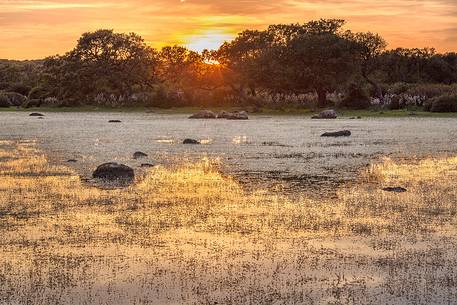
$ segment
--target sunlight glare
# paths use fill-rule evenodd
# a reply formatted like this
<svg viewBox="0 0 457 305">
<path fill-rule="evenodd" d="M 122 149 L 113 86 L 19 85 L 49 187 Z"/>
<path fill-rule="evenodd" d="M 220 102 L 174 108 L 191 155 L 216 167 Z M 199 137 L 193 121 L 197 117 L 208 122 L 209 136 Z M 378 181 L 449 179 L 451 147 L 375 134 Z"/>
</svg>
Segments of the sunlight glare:
<svg viewBox="0 0 457 305">
<path fill-rule="evenodd" d="M 185 43 L 186 47 L 194 51 L 201 52 L 206 49 L 209 50 L 216 50 L 226 41 L 233 39 L 233 35 L 219 31 L 210 31 L 194 35 L 187 38 Z"/>
</svg>

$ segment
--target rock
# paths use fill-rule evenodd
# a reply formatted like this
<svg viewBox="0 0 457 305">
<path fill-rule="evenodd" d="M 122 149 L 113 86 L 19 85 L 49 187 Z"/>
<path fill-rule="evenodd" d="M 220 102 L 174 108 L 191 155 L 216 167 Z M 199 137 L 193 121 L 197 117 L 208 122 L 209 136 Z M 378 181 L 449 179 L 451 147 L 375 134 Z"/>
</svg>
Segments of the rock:
<svg viewBox="0 0 457 305">
<path fill-rule="evenodd" d="M 229 120 L 247 120 L 249 119 L 248 115 L 246 111 L 242 111 L 240 112 L 236 112 L 230 113 L 230 115 L 226 118 Z"/>
<path fill-rule="evenodd" d="M 193 139 L 185 139 L 183 142 L 183 144 L 191 144 L 195 145 L 200 144 L 200 141 Z"/>
<path fill-rule="evenodd" d="M 218 113 L 216 118 L 219 119 L 227 119 L 230 115 L 230 113 L 226 111 L 222 111 Z"/>
<path fill-rule="evenodd" d="M 331 132 L 327 132 L 321 135 L 321 137 L 348 137 L 352 135 L 351 131 L 347 130 L 342 130 L 344 131 Z"/>
<path fill-rule="evenodd" d="M 129 182 L 133 181 L 134 177 L 134 170 L 131 168 L 125 165 L 113 162 L 109 162 L 111 163 L 106 163 L 99 165 L 93 173 L 93 178 L 100 179 L 107 181 L 116 182 L 116 181 Z"/>
<path fill-rule="evenodd" d="M 317 115 L 316 115 L 311 118 L 316 119 L 335 119 L 337 118 L 337 114 L 335 110 L 331 109 L 329 110 L 327 110 L 323 111 Z"/>
<path fill-rule="evenodd" d="M 120 123 L 123 121 L 117 120 L 110 120 L 107 122 L 112 123 Z"/>
<path fill-rule="evenodd" d="M 384 190 L 382 191 L 391 192 L 398 193 L 402 193 L 407 192 L 407 189 L 402 187 L 387 187 L 382 189 Z"/>
<path fill-rule="evenodd" d="M 155 166 L 156 165 L 148 163 L 145 163 L 141 164 L 141 167 L 144 168 L 151 168 Z"/>
<path fill-rule="evenodd" d="M 190 116 L 189 119 L 216 119 L 217 117 L 215 113 L 211 111 L 207 110 L 203 110 Z"/>
<path fill-rule="evenodd" d="M 67 163 L 75 163 L 78 161 L 75 159 L 71 159 L 67 160 Z"/>
<path fill-rule="evenodd" d="M 1 100 L 2 99 L 6 101 L 7 100 L 11 106 L 20 106 L 26 102 L 27 101 L 27 97 L 21 94 L 14 92 L 3 92 L 5 93 L 0 93 Z"/>
<path fill-rule="evenodd" d="M 230 112 L 222 111 L 217 115 L 217 119 L 239 120 L 247 120 L 249 119 L 248 114 L 246 111 L 234 112 Z"/>
<path fill-rule="evenodd" d="M 137 159 L 146 157 L 148 156 L 147 154 L 140 151 L 138 151 L 133 154 L 133 159 Z"/>
<path fill-rule="evenodd" d="M 44 115 L 40 113 L 32 113 L 28 116 L 37 117 L 43 117 Z"/>
</svg>

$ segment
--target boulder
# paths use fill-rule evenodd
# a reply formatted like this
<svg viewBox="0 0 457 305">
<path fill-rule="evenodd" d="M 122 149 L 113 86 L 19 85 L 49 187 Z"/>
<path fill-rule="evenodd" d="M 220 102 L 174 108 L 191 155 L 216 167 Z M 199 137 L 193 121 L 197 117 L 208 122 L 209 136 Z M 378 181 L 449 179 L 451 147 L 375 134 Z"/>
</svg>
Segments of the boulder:
<svg viewBox="0 0 457 305">
<path fill-rule="evenodd" d="M 138 159 L 143 158 L 148 156 L 147 154 L 140 151 L 138 151 L 133 154 L 133 159 Z"/>
<path fill-rule="evenodd" d="M 14 92 L 8 92 L 0 94 L 4 97 L 6 97 L 11 105 L 12 106 L 20 106 L 27 102 L 27 97 L 21 94 Z"/>
<path fill-rule="evenodd" d="M 230 113 L 226 111 L 222 111 L 217 114 L 217 119 L 227 119 L 230 115 Z"/>
<path fill-rule="evenodd" d="M 337 118 L 337 114 L 335 110 L 331 109 L 330 110 L 326 110 L 319 113 L 319 114 L 312 117 L 314 119 L 335 119 Z"/>
<path fill-rule="evenodd" d="M 248 115 L 246 111 L 239 111 L 241 112 L 236 112 L 230 113 L 230 115 L 226 118 L 229 120 L 247 120 L 249 119 Z"/>
<path fill-rule="evenodd" d="M 407 192 L 407 189 L 402 187 L 387 187 L 382 189 L 384 190 L 382 191 L 391 192 L 398 193 L 402 193 Z"/>
<path fill-rule="evenodd" d="M 130 182 L 134 180 L 134 170 L 131 168 L 125 165 L 113 162 L 108 162 L 110 163 L 105 163 L 98 166 L 96 170 L 93 173 L 93 178 L 100 179 L 107 181 L 114 182 L 119 181 L 126 182 Z"/>
<path fill-rule="evenodd" d="M 327 132 L 321 135 L 321 137 L 348 137 L 352 135 L 351 131 L 347 130 L 341 130 L 343 131 L 331 132 Z"/>
<path fill-rule="evenodd" d="M 193 139 L 185 139 L 183 142 L 183 144 L 191 144 L 196 145 L 201 144 L 200 141 Z"/>
<path fill-rule="evenodd" d="M 242 111 L 238 112 L 239 111 L 233 112 L 222 111 L 217 115 L 217 119 L 239 120 L 247 120 L 249 119 L 248 114 L 246 111 Z"/>
<path fill-rule="evenodd" d="M 28 116 L 35 117 L 42 117 L 45 115 L 41 113 L 37 113 L 35 112 L 33 113 L 32 113 Z"/>
<path fill-rule="evenodd" d="M 216 119 L 217 117 L 217 115 L 213 112 L 208 110 L 204 110 L 190 116 L 189 119 Z"/>
</svg>

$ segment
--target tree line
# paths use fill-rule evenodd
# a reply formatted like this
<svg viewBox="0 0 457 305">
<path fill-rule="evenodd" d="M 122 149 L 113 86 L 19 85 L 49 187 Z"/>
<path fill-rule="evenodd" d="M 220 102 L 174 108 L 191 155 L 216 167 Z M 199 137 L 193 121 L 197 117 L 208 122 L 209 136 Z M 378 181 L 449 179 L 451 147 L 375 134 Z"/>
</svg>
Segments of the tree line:
<svg viewBox="0 0 457 305">
<path fill-rule="evenodd" d="M 380 103 L 394 103 L 392 95 L 407 94 L 425 99 L 456 92 L 453 84 L 457 82 L 457 52 L 441 54 L 431 48 L 415 49 L 398 48 L 388 50 L 386 41 L 379 35 L 371 32 L 353 32 L 344 28 L 345 20 L 333 19 L 323 19 L 300 24 L 284 24 L 272 25 L 264 30 L 245 30 L 233 40 L 225 43 L 217 50 L 208 50 L 198 53 L 181 46 L 168 46 L 158 50 L 148 46 L 140 36 L 134 33 L 116 33 L 111 30 L 101 30 L 82 34 L 74 49 L 63 55 L 52 56 L 40 61 L 0 61 L 0 88 L 4 93 L 13 92 L 27 96 L 29 103 L 44 103 L 71 106 L 94 104 L 116 106 L 138 105 L 164 107 L 179 106 L 252 106 L 297 105 L 323 108 L 336 103 L 341 107 L 356 108 L 368 108 L 376 100 Z"/>
</svg>

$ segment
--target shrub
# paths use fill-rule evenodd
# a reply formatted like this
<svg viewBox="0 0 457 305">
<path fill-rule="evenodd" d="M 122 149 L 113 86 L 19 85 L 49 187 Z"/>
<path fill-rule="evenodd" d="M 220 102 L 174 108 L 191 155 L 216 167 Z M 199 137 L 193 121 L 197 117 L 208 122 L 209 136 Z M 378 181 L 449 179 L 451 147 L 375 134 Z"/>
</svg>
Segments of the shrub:
<svg viewBox="0 0 457 305">
<path fill-rule="evenodd" d="M 29 92 L 31 91 L 31 87 L 20 83 L 17 83 L 10 86 L 8 91 L 18 93 L 24 96 L 28 96 Z"/>
<path fill-rule="evenodd" d="M 442 96 L 436 97 L 428 100 L 425 104 L 424 106 L 424 110 L 432 112 L 457 112 L 457 95 L 444 95 Z"/>
<path fill-rule="evenodd" d="M 39 86 L 32 88 L 29 93 L 28 96 L 30 99 L 42 99 L 46 98 L 48 93 L 47 90 L 40 86 Z"/>
<path fill-rule="evenodd" d="M 3 96 L 4 96 L 4 101 L 8 100 L 10 106 L 20 106 L 25 102 L 27 101 L 27 97 L 26 97 L 21 94 L 14 92 L 4 92 L 0 94 Z"/>
<path fill-rule="evenodd" d="M 367 92 L 360 87 L 356 85 L 352 85 L 349 89 L 348 94 L 345 96 L 340 105 L 347 108 L 354 109 L 365 109 L 370 107 L 370 98 Z"/>
<path fill-rule="evenodd" d="M 405 93 L 412 88 L 413 85 L 405 83 L 399 82 L 401 83 L 396 83 L 390 86 L 391 87 L 387 90 L 389 94 L 397 95 Z"/>
<path fill-rule="evenodd" d="M 418 85 L 411 86 L 406 92 L 406 94 L 413 96 L 421 96 L 426 98 L 430 98 L 451 94 L 457 94 L 457 86 L 453 85 L 437 84 L 416 84 Z"/>
<path fill-rule="evenodd" d="M 0 93 L 0 107 L 5 108 L 5 107 L 9 107 L 11 106 L 8 96 L 4 93 Z"/>
</svg>

